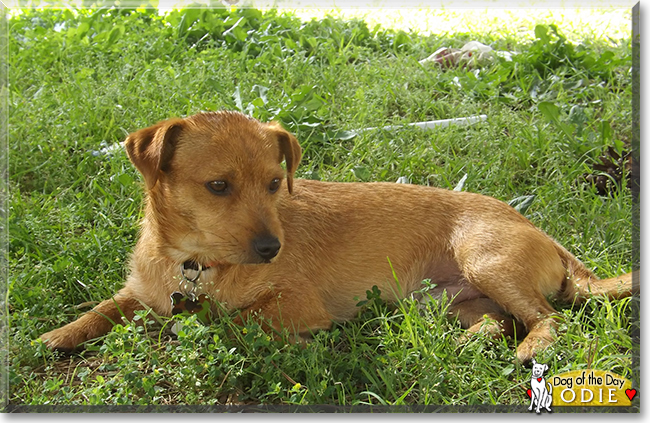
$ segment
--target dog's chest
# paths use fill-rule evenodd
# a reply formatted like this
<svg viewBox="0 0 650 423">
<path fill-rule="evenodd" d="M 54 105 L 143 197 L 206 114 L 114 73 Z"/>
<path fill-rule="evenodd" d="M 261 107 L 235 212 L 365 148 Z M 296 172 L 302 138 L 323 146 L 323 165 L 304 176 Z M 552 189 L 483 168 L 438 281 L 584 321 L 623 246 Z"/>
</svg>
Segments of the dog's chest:
<svg viewBox="0 0 650 423">
<path fill-rule="evenodd" d="M 531 381 L 531 387 L 532 389 L 543 388 L 545 389 L 545 381 L 543 377 L 538 377 L 540 378 L 532 378 Z"/>
</svg>

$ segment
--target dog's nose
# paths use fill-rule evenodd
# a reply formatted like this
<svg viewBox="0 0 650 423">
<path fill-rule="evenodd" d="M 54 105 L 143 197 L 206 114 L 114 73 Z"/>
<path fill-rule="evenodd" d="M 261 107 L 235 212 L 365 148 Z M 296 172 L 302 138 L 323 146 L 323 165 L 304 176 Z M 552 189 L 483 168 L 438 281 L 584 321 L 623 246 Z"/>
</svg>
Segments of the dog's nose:
<svg viewBox="0 0 650 423">
<path fill-rule="evenodd" d="M 259 256 L 265 260 L 270 260 L 275 257 L 278 253 L 280 249 L 281 245 L 277 237 L 270 235 L 263 235 L 256 238 L 252 241 L 253 247 L 255 251 Z"/>
</svg>

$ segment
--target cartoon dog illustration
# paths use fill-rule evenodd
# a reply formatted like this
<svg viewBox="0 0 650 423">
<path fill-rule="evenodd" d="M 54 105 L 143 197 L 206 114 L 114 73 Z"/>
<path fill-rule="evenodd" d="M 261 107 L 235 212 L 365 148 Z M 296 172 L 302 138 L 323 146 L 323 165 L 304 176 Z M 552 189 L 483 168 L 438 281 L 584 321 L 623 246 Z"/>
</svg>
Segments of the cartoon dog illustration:
<svg viewBox="0 0 650 423">
<path fill-rule="evenodd" d="M 535 412 L 539 414 L 541 408 L 545 408 L 548 412 L 551 412 L 552 394 L 552 385 L 548 382 L 548 391 L 546 387 L 547 383 L 543 377 L 544 372 L 548 370 L 548 366 L 545 364 L 537 363 L 533 358 L 532 363 L 533 365 L 532 369 L 531 388 L 530 397 L 531 395 L 531 403 L 528 410 L 532 411 L 535 405 Z"/>
</svg>

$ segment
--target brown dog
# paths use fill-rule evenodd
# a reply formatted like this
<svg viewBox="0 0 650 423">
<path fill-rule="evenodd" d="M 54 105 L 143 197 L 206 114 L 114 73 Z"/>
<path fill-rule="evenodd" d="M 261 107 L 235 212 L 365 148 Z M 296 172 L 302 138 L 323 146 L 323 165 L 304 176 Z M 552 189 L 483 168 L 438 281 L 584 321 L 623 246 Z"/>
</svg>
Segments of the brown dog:
<svg viewBox="0 0 650 423">
<path fill-rule="evenodd" d="M 144 304 L 160 315 L 171 316 L 170 294 L 192 283 L 181 283 L 182 263 L 195 263 L 203 267 L 195 293 L 204 293 L 230 310 L 239 309 L 244 316 L 259 311 L 276 330 L 285 327 L 298 334 L 331 327 L 332 322 L 355 318 L 358 301 L 376 284 L 387 300 L 401 299 L 420 287 L 425 278 L 437 284 L 432 293 L 455 296 L 450 310 L 470 332 L 477 332 L 487 320 L 487 330 L 512 335 L 517 320 L 529 334 L 517 347 L 517 359 L 527 361 L 552 342 L 556 320 L 547 295 L 570 301 L 598 294 L 616 298 L 632 294 L 631 274 L 601 281 L 576 258 L 507 204 L 486 196 L 421 186 L 389 183 L 331 183 L 292 179 L 301 157 L 301 149 L 296 139 L 276 123 L 264 124 L 236 112 L 218 112 L 165 121 L 131 134 L 125 143 L 128 156 L 144 177 L 147 195 L 141 234 L 131 261 L 131 273 L 120 292 L 70 324 L 40 336 L 51 348 L 70 351 L 86 341 L 106 334 L 122 316 L 130 319 Z"/>
</svg>

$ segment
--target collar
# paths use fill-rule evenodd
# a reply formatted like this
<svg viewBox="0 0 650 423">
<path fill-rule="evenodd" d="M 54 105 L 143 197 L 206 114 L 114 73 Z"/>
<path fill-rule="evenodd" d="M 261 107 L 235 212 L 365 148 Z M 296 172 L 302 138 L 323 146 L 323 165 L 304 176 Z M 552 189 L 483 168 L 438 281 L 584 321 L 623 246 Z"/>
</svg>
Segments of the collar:
<svg viewBox="0 0 650 423">
<path fill-rule="evenodd" d="M 192 302 L 196 298 L 198 290 L 198 283 L 203 271 L 208 269 L 215 264 L 213 262 L 209 263 L 204 266 L 200 263 L 193 260 L 187 260 L 180 265 L 181 279 L 179 283 L 179 291 L 182 296 L 188 296 Z M 172 298 L 173 304 L 176 304 L 174 299 Z"/>
<path fill-rule="evenodd" d="M 183 262 L 181 266 L 182 270 L 192 270 L 200 272 L 201 271 L 207 269 L 209 269 L 213 263 L 209 263 L 204 266 L 197 262 L 193 260 L 188 260 L 184 262 Z"/>
<path fill-rule="evenodd" d="M 189 270 L 200 271 L 209 269 L 218 265 L 218 262 L 212 261 L 209 262 L 205 264 L 202 264 L 194 260 L 190 259 L 182 263 L 181 268 Z"/>
<path fill-rule="evenodd" d="M 205 266 L 200 263 L 193 260 L 187 260 L 180 265 L 180 270 L 183 280 L 187 282 L 194 283 L 198 282 L 202 272 L 216 265 L 216 263 L 212 262 L 207 263 Z"/>
</svg>

